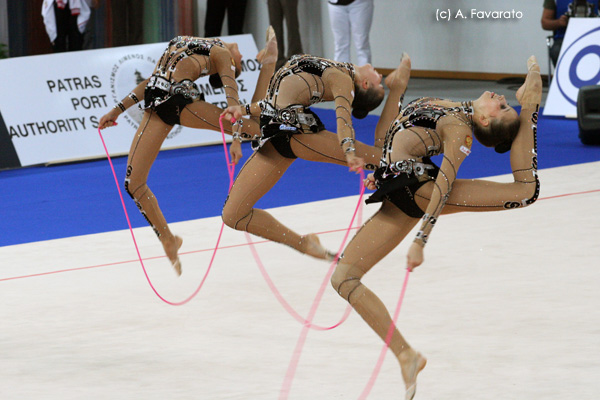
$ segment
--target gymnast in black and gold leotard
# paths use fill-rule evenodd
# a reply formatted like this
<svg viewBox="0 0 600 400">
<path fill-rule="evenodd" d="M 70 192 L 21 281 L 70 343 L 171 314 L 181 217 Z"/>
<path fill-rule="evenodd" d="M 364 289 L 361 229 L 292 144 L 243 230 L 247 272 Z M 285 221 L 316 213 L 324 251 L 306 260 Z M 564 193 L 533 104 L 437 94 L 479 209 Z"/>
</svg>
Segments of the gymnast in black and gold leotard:
<svg viewBox="0 0 600 400">
<path fill-rule="evenodd" d="M 384 341 L 392 321 L 384 303 L 361 282 L 362 277 L 378 262 L 396 247 L 421 220 L 420 226 L 407 255 L 407 266 L 410 271 L 423 263 L 423 250 L 440 215 L 464 211 L 494 211 L 525 207 L 536 201 L 539 193 L 539 181 L 537 175 L 537 113 L 541 99 L 542 87 L 539 66 L 533 56 L 528 61 L 528 73 L 525 83 L 516 94 L 522 109 L 520 115 L 508 105 L 504 97 L 488 91 L 474 101 L 461 103 L 433 98 L 423 98 L 410 103 L 394 118 L 381 116 L 389 127 L 385 139 L 380 167 L 366 179 L 365 184 L 369 189 L 377 189 L 367 202 L 382 202 L 381 208 L 363 226 L 347 246 L 331 279 L 332 286 L 346 300 Z M 499 152 L 510 151 L 514 182 L 501 183 L 484 180 L 457 180 L 457 172 L 461 164 L 470 153 L 473 138 Z M 407 389 L 406 399 L 414 397 L 417 373 L 425 367 L 426 359 L 409 346 L 399 331 L 395 328 L 389 346 L 401 365 L 403 378 Z M 439 168 L 432 163 L 429 157 L 442 154 L 443 158 Z M 397 70 L 395 74 L 406 79 L 406 71 Z"/>
<path fill-rule="evenodd" d="M 262 137 L 254 146 L 257 150 L 243 167 L 238 175 L 223 209 L 223 220 L 229 226 L 238 230 L 243 230 L 270 240 L 285 244 L 303 253 L 322 259 L 332 258 L 322 246 L 315 234 L 301 236 L 282 224 L 266 211 L 254 208 L 255 203 L 270 190 L 296 158 L 349 166 L 354 171 L 364 167 L 374 169 L 380 158 L 383 136 L 372 146 L 356 141 L 351 116 L 362 117 L 380 104 L 384 95 L 381 75 L 369 64 L 357 66 L 308 55 L 297 55 L 290 58 L 286 64 L 278 70 L 272 78 L 265 98 L 258 102 L 241 107 L 230 107 L 223 112 L 226 117 L 240 119 L 243 115 L 260 116 Z M 327 131 L 317 116 L 310 109 L 311 105 L 332 100 L 335 104 L 337 134 Z M 405 90 L 396 86 L 392 92 Z"/>
<path fill-rule="evenodd" d="M 220 131 L 219 120 L 222 109 L 206 101 L 195 82 L 198 78 L 209 75 L 211 84 L 223 87 L 228 105 L 239 105 L 238 89 L 236 78 L 240 73 L 242 56 L 236 43 L 226 43 L 217 38 L 212 39 L 184 36 L 179 36 L 171 40 L 157 64 L 151 77 L 142 82 L 109 112 L 100 119 L 99 127 L 103 129 L 113 125 L 122 112 L 144 99 L 144 114 L 131 146 L 128 159 L 125 188 L 157 235 L 168 257 L 177 273 L 181 274 L 181 264 L 177 254 L 183 240 L 171 232 L 154 195 L 146 183 L 150 169 L 164 140 L 175 124 L 201 129 Z M 259 100 L 258 94 L 264 94 L 275 67 L 277 52 L 277 43 L 272 28 L 270 28 L 265 49 L 259 58 L 262 66 L 253 100 Z M 224 120 L 224 130 L 235 137 L 230 148 L 234 164 L 241 158 L 241 138 L 256 139 L 261 135 L 257 118 L 248 120 L 234 135 L 232 124 Z"/>
<path fill-rule="evenodd" d="M 257 103 L 260 108 L 260 121 L 262 136 L 260 141 L 255 142 L 254 148 L 258 149 L 270 140 L 277 151 L 283 156 L 289 158 L 297 158 L 292 150 L 290 141 L 292 135 L 302 133 L 306 134 L 322 132 L 326 129 L 316 114 L 310 110 L 310 106 L 324 101 L 325 90 L 323 76 L 328 69 L 334 68 L 346 75 L 354 82 L 355 76 L 355 67 L 349 63 L 341 63 L 308 55 L 293 55 L 282 68 L 278 70 L 272 78 L 265 99 Z M 279 99 L 286 91 L 287 78 L 292 76 L 307 77 L 306 85 L 311 94 L 308 102 L 302 101 L 296 104 L 291 104 L 281 107 Z M 345 123 L 340 134 L 345 137 L 353 138 L 352 125 Z M 252 113 L 251 104 L 248 109 L 248 114 Z M 347 110 L 351 109 L 346 105 L 342 105 Z"/>
</svg>

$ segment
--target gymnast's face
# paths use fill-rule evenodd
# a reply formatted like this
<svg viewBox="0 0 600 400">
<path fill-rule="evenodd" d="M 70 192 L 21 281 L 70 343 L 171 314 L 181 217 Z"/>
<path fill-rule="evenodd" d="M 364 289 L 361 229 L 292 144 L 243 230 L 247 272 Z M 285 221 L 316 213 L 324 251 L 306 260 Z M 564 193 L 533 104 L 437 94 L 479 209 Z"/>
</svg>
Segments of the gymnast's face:
<svg viewBox="0 0 600 400">
<path fill-rule="evenodd" d="M 479 107 L 481 115 L 485 119 L 489 121 L 496 119 L 498 119 L 505 123 L 509 123 L 518 118 L 518 114 L 515 109 L 508 105 L 507 101 L 503 95 L 499 95 L 493 92 L 486 91 L 476 101 Z"/>
<path fill-rule="evenodd" d="M 370 89 L 374 89 L 378 92 L 384 93 L 385 91 L 382 84 L 382 74 L 379 74 L 375 68 L 370 64 L 366 64 L 362 66 L 363 70 L 363 88 L 367 90 Z M 365 84 L 365 80 L 366 82 L 366 87 Z"/>
</svg>

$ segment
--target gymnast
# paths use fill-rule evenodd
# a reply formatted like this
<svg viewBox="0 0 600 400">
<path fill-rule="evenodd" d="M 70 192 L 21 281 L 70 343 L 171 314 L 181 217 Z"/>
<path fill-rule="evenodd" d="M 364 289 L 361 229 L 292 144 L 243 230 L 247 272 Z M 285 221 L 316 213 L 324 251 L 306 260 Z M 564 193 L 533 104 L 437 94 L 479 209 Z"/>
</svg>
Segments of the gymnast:
<svg viewBox="0 0 600 400">
<path fill-rule="evenodd" d="M 172 233 L 159 207 L 157 200 L 147 185 L 147 177 L 163 142 L 175 124 L 194 128 L 220 131 L 219 120 L 222 109 L 205 101 L 204 95 L 193 81 L 210 74 L 210 83 L 216 87 L 224 87 L 228 106 L 239 105 L 239 99 L 236 78 L 241 72 L 242 56 L 236 43 L 226 43 L 217 38 L 207 39 L 197 37 L 179 36 L 171 40 L 155 68 L 152 76 L 142 82 L 126 97 L 100 119 L 99 129 L 114 126 L 120 114 L 144 98 L 144 112 L 142 121 L 136 133 L 129 152 L 125 184 L 125 188 L 162 243 L 165 252 L 177 274 L 181 275 L 181 263 L 178 256 L 178 251 L 184 240 Z M 273 74 L 277 57 L 277 44 L 273 29 L 269 27 L 266 46 L 256 57 L 262 65 L 254 95 L 253 101 L 260 99 L 265 93 L 270 78 Z M 257 139 L 260 135 L 259 123 L 254 119 L 246 120 L 242 129 L 235 129 L 229 121 L 223 121 L 226 132 L 234 137 L 230 149 L 233 163 L 237 163 L 242 156 L 241 139 Z"/>
<path fill-rule="evenodd" d="M 363 118 L 381 103 L 385 92 L 381 83 L 382 77 L 370 64 L 357 66 L 304 54 L 292 56 L 271 78 L 266 98 L 248 105 L 228 107 L 223 113 L 224 118 L 240 121 L 243 115 L 260 116 L 261 138 L 253 143 L 256 150 L 242 168 L 237 177 L 223 209 L 223 220 L 230 227 L 287 245 L 301 252 L 317 258 L 332 260 L 334 256 L 323 247 L 315 233 L 301 236 L 282 224 L 266 211 L 254 208 L 257 201 L 266 194 L 283 175 L 296 158 L 346 165 L 353 171 L 358 171 L 362 168 L 374 169 L 381 155 L 385 129 L 380 129 L 382 133 L 379 138 L 375 133 L 375 147 L 356 141 L 351 116 Z M 317 115 L 309 109 L 312 104 L 333 100 L 335 106 L 337 134 L 327 131 Z M 390 90 L 394 93 L 405 91 L 398 83 Z M 397 105 L 386 104 L 385 108 L 391 109 L 395 116 Z"/>
<path fill-rule="evenodd" d="M 361 282 L 362 277 L 378 262 L 396 247 L 420 220 L 421 224 L 407 254 L 407 268 L 411 271 L 423 262 L 423 250 L 439 215 L 467 211 L 498 211 L 525 207 L 536 201 L 539 193 L 539 181 L 537 175 L 537 115 L 541 98 L 542 84 L 539 65 L 533 56 L 527 61 L 528 73 L 524 84 L 517 92 L 516 97 L 522 107 L 520 115 L 508 105 L 504 97 L 491 92 L 485 92 L 477 100 L 459 103 L 435 98 L 422 98 L 408 104 L 391 122 L 385 140 L 380 167 L 365 179 L 365 185 L 374 192 L 366 202 L 382 202 L 380 209 L 361 228 L 347 246 L 331 279 L 334 289 L 348 302 L 384 341 L 392 322 L 389 314 L 381 300 Z M 510 161 L 515 182 L 501 183 L 484 180 L 456 180 L 458 168 L 471 151 L 473 136 L 486 147 L 494 147 L 497 152 L 511 151 Z M 395 327 L 389 347 L 399 361 L 406 390 L 406 399 L 412 399 L 415 395 L 417 374 L 425 367 L 426 359 L 406 342 Z M 430 157 L 443 153 L 443 159 L 439 168 L 431 162 Z M 393 72 L 399 77 L 406 74 L 408 70 Z"/>
</svg>

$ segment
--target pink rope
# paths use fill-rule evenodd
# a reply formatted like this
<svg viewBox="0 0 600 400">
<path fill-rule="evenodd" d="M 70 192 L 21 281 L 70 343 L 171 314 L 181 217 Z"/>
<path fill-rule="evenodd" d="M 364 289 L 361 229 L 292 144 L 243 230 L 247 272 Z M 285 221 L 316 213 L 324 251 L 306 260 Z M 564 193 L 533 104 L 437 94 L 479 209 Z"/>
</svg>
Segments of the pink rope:
<svg viewBox="0 0 600 400">
<path fill-rule="evenodd" d="M 307 325 L 311 329 L 323 331 L 333 329 L 337 327 L 347 320 L 352 310 L 352 306 L 348 305 L 344 313 L 339 322 L 329 327 L 325 327 L 314 324 L 300 316 L 300 314 L 294 310 L 281 294 L 267 272 L 250 236 L 246 231 L 246 238 L 253 256 L 262 275 L 273 294 L 282 306 L 289 314 L 303 325 Z M 360 174 L 361 189 L 356 208 L 349 226 L 346 231 L 343 241 L 331 265 L 325 278 L 325 281 L 329 281 L 345 245 L 352 227 L 355 218 L 358 214 L 357 223 L 360 227 L 362 223 L 362 201 L 364 194 L 364 186 L 362 183 L 364 179 L 364 173 L 361 169 Z"/>
<path fill-rule="evenodd" d="M 220 116 L 219 121 L 219 123 L 222 135 L 222 139 L 227 167 L 229 178 L 229 189 L 230 191 L 234 181 L 235 164 L 231 163 L 230 160 L 225 137 L 225 133 L 222 120 L 223 120 L 223 116 Z"/>
<path fill-rule="evenodd" d="M 145 276 L 151 288 L 157 296 L 160 299 L 167 304 L 174 306 L 179 306 L 185 304 L 195 297 L 202 287 L 207 278 L 210 271 L 211 270 L 222 235 L 224 227 L 224 222 L 221 226 L 218 237 L 208 268 L 199 285 L 193 293 L 182 301 L 176 302 L 168 300 L 161 295 L 155 287 L 150 279 L 143 261 L 140 252 L 132 227 L 120 187 L 112 161 L 102 134 L 100 128 L 98 128 L 98 132 L 108 159 L 118 192 L 129 229 L 137 254 Z M 228 169 L 231 181 L 234 169 L 229 167 L 229 158 L 226 151 L 226 157 L 228 164 Z M 230 181 L 229 187 L 231 188 L 232 182 Z"/>
<path fill-rule="evenodd" d="M 359 398 L 359 400 L 365 400 L 373 387 L 380 371 L 382 365 L 393 334 L 407 287 L 410 270 L 407 270 L 397 306 L 394 313 L 392 323 L 386 335 L 385 343 L 382 349 L 378 360 L 369 380 Z M 280 393 L 279 400 L 287 400 L 292 383 L 303 347 L 308 333 L 308 326 L 304 325 L 300 336 L 298 340 L 282 386 Z M 308 321 L 311 321 L 320 300 L 319 293 L 309 313 Z"/>
<path fill-rule="evenodd" d="M 352 311 L 352 307 L 349 305 L 346 309 L 340 320 L 335 324 L 331 326 L 325 327 L 314 324 L 300 316 L 300 315 L 285 299 L 275 285 L 267 272 L 255 247 L 249 234 L 246 231 L 246 238 L 257 265 L 263 277 L 270 289 L 284 309 L 295 319 L 303 325 L 307 325 L 311 329 L 322 331 L 334 329 L 346 321 Z M 331 279 L 328 271 L 328 275 L 327 279 Z"/>
<path fill-rule="evenodd" d="M 368 382 L 363 391 L 359 397 L 359 400 L 363 400 L 367 398 L 374 385 L 379 373 L 389 346 L 396 324 L 400 311 L 402 305 L 408 282 L 408 279 L 411 271 L 407 269 L 399 299 L 397 306 L 394 313 L 393 320 L 390 326 L 386 335 L 385 343 L 381 350 L 379 358 Z"/>
<path fill-rule="evenodd" d="M 310 329 L 321 330 L 331 330 L 342 324 L 349 316 L 352 310 L 351 306 L 347 307 L 339 322 L 329 327 L 324 327 L 313 324 L 309 321 L 301 317 L 299 313 L 294 310 L 281 294 L 267 272 L 255 247 L 250 235 L 245 231 L 246 238 L 257 265 L 262 275 L 273 294 L 286 311 L 294 318 L 304 325 L 308 325 Z M 360 215 L 358 224 L 361 225 L 362 217 L 362 200 L 364 193 L 364 187 L 362 183 L 364 179 L 364 173 L 361 169 L 361 190 L 356 209 L 349 227 L 348 228 L 341 246 L 329 270 L 325 280 L 329 280 L 345 244 L 357 213 Z M 225 154 L 228 166 L 230 166 L 229 157 L 227 151 L 224 127 L 222 123 L 223 115 L 219 120 Z M 230 190 L 233 183 L 233 170 L 228 167 L 230 175 Z"/>
<path fill-rule="evenodd" d="M 348 238 L 351 229 L 349 227 L 346 231 L 345 236 L 333 262 L 332 263 L 317 293 L 305 322 L 293 353 L 292 358 L 288 367 L 285 378 L 280 391 L 279 399 L 283 400 L 288 398 L 291 387 L 297 368 L 304 344 L 312 324 L 312 322 L 322 298 L 322 297 Z M 359 205 L 361 204 L 365 188 L 363 183 L 364 179 L 364 173 L 362 169 L 361 170 Z M 360 209 L 358 205 L 354 212 L 349 225 L 351 228 Z"/>
</svg>

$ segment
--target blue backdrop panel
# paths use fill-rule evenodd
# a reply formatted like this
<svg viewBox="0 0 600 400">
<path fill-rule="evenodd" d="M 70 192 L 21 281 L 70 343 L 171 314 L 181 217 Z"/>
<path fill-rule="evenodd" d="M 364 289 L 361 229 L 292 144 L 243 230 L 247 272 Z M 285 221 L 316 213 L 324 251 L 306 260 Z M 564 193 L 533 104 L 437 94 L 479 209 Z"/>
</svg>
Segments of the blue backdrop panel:
<svg viewBox="0 0 600 400">
<path fill-rule="evenodd" d="M 125 229 L 127 225 L 107 159 L 73 164 L 0 171 L 0 246 Z M 220 215 L 227 192 L 228 178 L 222 145 L 165 151 L 160 153 L 151 171 L 148 183 L 159 200 L 167 221 L 174 222 Z M 297 160 L 277 185 L 257 204 L 261 209 L 359 194 L 359 177 L 341 166 Z M 539 168 L 547 168 L 600 160 L 600 147 L 583 146 L 578 139 L 577 121 L 540 117 L 538 135 Z M 459 178 L 475 178 L 510 173 L 509 154 L 500 155 L 475 143 L 472 153 L 463 164 L 459 172 Z M 371 144 L 378 117 L 371 116 L 354 122 L 359 140 Z M 128 212 L 134 227 L 148 226 L 127 194 L 123 191 Z M 316 109 L 328 129 L 335 130 L 335 116 L 333 111 Z M 124 179 L 126 157 L 113 159 L 120 185 Z M 243 144 L 244 162 L 252 152 L 248 144 Z M 98 147 L 103 146 L 98 138 Z"/>
</svg>

